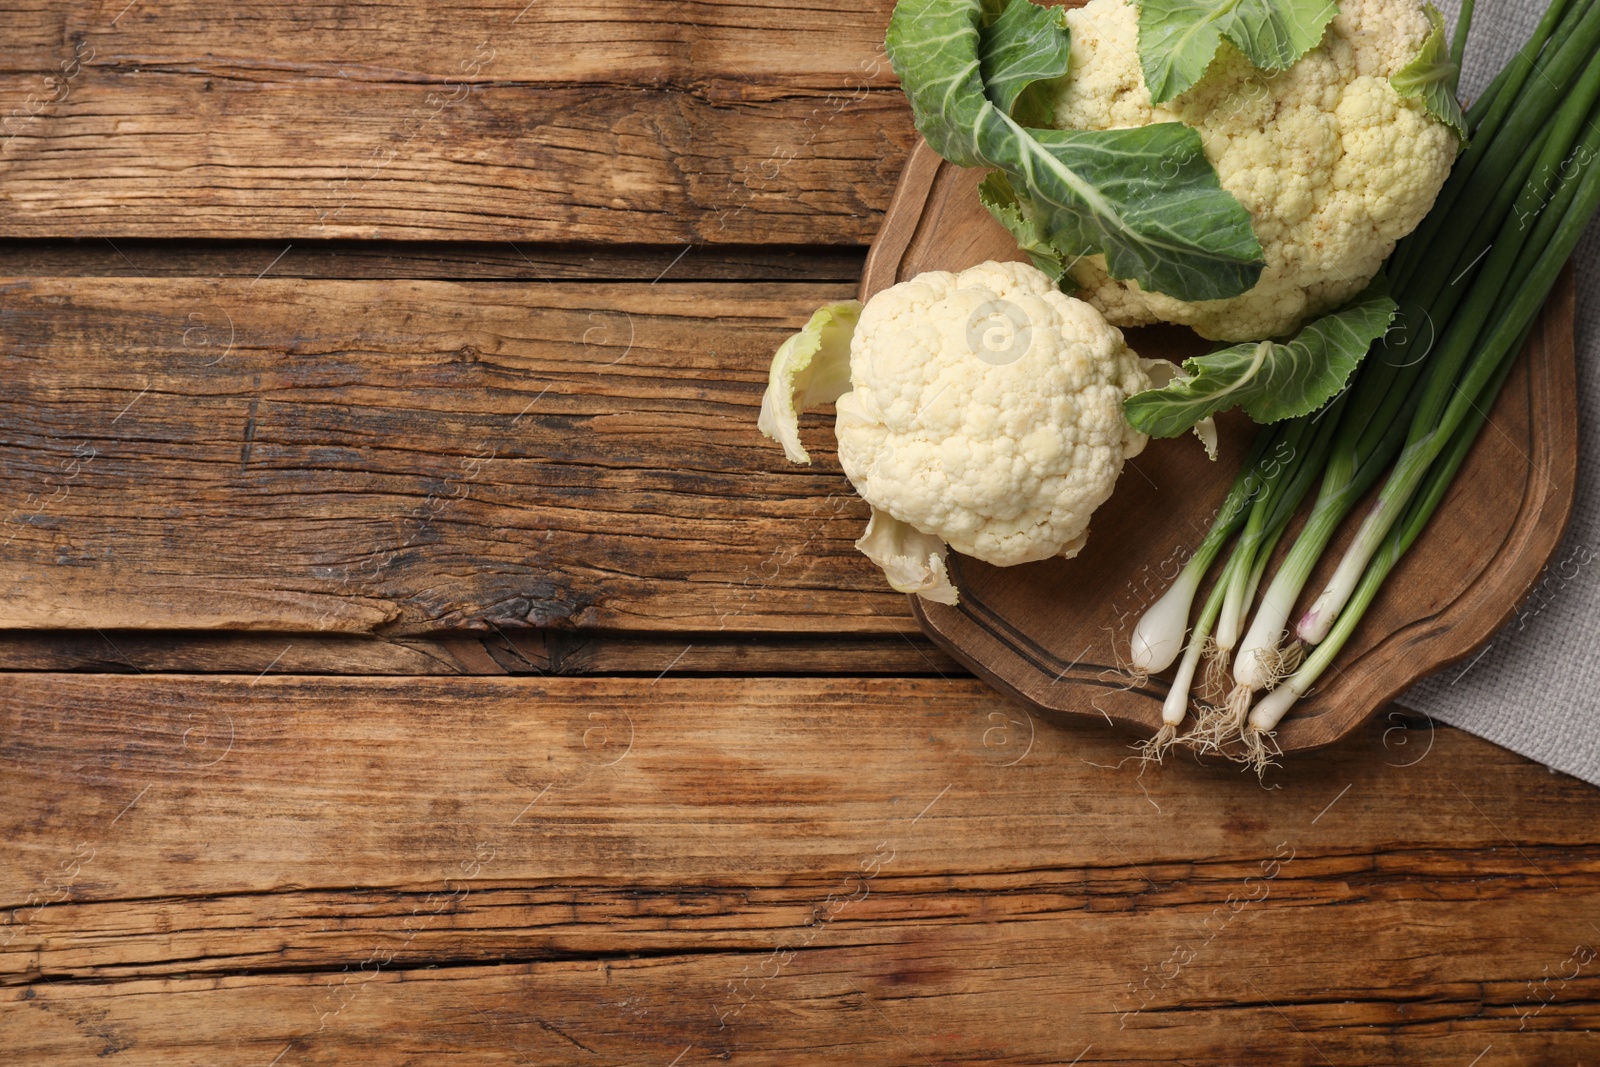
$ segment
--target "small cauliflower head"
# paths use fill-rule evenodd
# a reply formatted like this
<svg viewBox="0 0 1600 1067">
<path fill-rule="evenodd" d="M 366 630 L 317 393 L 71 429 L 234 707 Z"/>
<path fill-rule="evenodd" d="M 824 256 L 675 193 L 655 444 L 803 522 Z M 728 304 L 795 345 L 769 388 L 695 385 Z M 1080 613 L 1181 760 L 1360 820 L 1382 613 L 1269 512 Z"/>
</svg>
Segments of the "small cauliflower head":
<svg viewBox="0 0 1600 1067">
<path fill-rule="evenodd" d="M 1144 291 L 1135 282 L 1110 279 L 1102 255 L 1078 261 L 1071 273 L 1083 296 L 1120 327 L 1164 321 L 1186 324 L 1210 339 L 1240 341 L 1285 336 L 1306 320 L 1341 305 L 1370 282 L 1399 239 L 1415 229 L 1432 205 L 1454 161 L 1459 142 L 1450 127 L 1427 112 L 1421 101 L 1401 96 L 1388 80 L 1415 57 L 1432 30 L 1423 0 L 1343 0 L 1320 45 L 1282 72 L 1260 71 L 1224 39 L 1204 77 L 1186 92 L 1161 105 L 1152 105 L 1138 58 L 1138 4 L 1132 0 L 1095 0 L 1066 14 L 1072 37 L 1069 73 L 1056 85 L 1056 126 L 1097 131 L 1178 120 L 1196 129 L 1223 186 L 1249 211 L 1267 263 L 1257 285 L 1239 297 L 1191 303 Z"/>
<path fill-rule="evenodd" d="M 972 557 L 1001 566 L 1076 554 L 1085 544 L 1092 512 L 1110 496 L 1126 459 L 1141 452 L 1147 439 L 1124 420 L 1123 400 L 1151 384 L 1139 358 L 1093 306 L 1059 292 L 1048 276 L 1029 264 L 989 262 L 958 273 L 928 272 L 877 294 L 864 308 L 850 345 L 850 390 L 837 399 L 836 433 L 841 464 L 859 493 L 879 513 Z"/>
</svg>

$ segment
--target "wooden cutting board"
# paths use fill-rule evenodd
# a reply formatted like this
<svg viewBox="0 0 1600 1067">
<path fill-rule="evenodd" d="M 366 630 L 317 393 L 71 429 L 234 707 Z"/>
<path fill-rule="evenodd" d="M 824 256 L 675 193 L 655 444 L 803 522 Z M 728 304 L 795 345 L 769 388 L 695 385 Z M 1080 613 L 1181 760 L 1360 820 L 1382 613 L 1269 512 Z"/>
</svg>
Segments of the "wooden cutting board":
<svg viewBox="0 0 1600 1067">
<path fill-rule="evenodd" d="M 1285 753 L 1315 749 L 1339 740 L 1422 677 L 1467 658 L 1516 614 L 1561 539 L 1573 506 L 1578 444 L 1572 277 L 1564 273 L 1469 459 L 1425 533 L 1395 571 L 1333 668 L 1280 726 L 1276 739 Z M 1205 533 L 1254 433 L 1251 423 L 1236 417 L 1222 419 L 1222 457 L 1210 463 L 1193 437 L 1156 441 L 1127 465 L 1112 499 L 1096 513 L 1086 549 L 1073 560 L 1057 559 L 1003 569 L 951 554 L 952 572 L 962 594 L 954 608 L 912 598 L 917 619 L 930 637 L 999 689 L 1050 715 L 1107 719 L 1147 738 L 1157 730 L 1171 672 L 1141 681 L 1122 668 L 1130 633 L 1146 606 L 1161 594 Z M 988 260 L 1025 260 L 1008 233 L 979 205 L 975 188 L 985 172 L 953 167 L 920 142 L 908 162 L 862 276 L 861 299 L 926 270 L 958 270 Z M 1184 329 L 1126 330 L 1130 344 L 1144 356 L 1178 360 L 1205 350 L 1208 344 Z M 1349 523 L 1307 588 L 1320 589 L 1351 532 Z M 1277 550 L 1281 557 L 1299 527 L 1296 523 Z"/>
</svg>

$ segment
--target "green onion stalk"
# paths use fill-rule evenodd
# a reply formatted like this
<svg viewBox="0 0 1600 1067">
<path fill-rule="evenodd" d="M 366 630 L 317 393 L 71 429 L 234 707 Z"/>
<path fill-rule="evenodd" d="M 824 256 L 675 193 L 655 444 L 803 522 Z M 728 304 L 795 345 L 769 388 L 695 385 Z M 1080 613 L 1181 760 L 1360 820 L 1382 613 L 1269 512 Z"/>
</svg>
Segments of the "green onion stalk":
<svg viewBox="0 0 1600 1067">
<path fill-rule="evenodd" d="M 1189 706 L 1191 689 L 1203 657 L 1225 657 L 1237 637 L 1238 616 L 1247 610 L 1273 550 L 1311 484 L 1331 442 L 1333 418 L 1320 427 L 1315 419 L 1300 419 L 1259 431 L 1244 465 L 1205 539 L 1167 592 L 1139 621 L 1133 644 L 1135 655 L 1146 657 L 1135 668 L 1164 670 L 1182 651 L 1182 657 L 1164 703 L 1160 731 L 1142 746 L 1146 758 L 1159 759 L 1176 740 Z M 1188 616 L 1196 593 L 1220 551 L 1236 532 L 1239 536 L 1221 575 L 1215 582 L 1185 643 Z M 1223 633 L 1231 615 L 1232 637 Z"/>
<path fill-rule="evenodd" d="M 1392 570 L 1427 525 L 1471 449 L 1487 417 L 1486 408 L 1492 405 L 1515 362 L 1503 359 L 1485 393 L 1486 405 L 1476 408 L 1457 431 L 1449 447 L 1430 471 L 1421 492 L 1410 508 L 1405 521 L 1393 527 L 1362 578 L 1348 606 L 1330 634 L 1300 668 L 1269 693 L 1249 712 L 1248 728 L 1243 735 L 1247 761 L 1263 771 L 1278 751 L 1272 741 L 1273 730 L 1296 701 L 1307 692 L 1345 645 Z"/>
<path fill-rule="evenodd" d="M 1437 363 L 1433 374 L 1407 446 L 1329 587 L 1302 623 L 1301 632 L 1317 638 L 1317 648 L 1291 677 L 1263 698 L 1250 715 L 1247 741 L 1259 765 L 1266 735 L 1323 674 L 1359 624 L 1385 578 L 1426 525 L 1475 439 L 1546 298 L 1600 203 L 1600 108 L 1576 115 L 1562 114 L 1562 127 L 1582 125 L 1584 132 L 1561 161 L 1566 178 L 1537 210 L 1536 219 L 1506 273 L 1486 331 L 1456 342 L 1459 348 Z"/>
<path fill-rule="evenodd" d="M 1272 554 L 1321 470 L 1328 464 L 1349 395 L 1348 391 L 1327 404 L 1319 413 L 1289 422 L 1283 440 L 1294 443 L 1286 472 L 1258 504 L 1236 546 L 1232 572 L 1207 673 L 1206 694 L 1210 702 L 1196 726 L 1194 742 L 1201 747 L 1216 748 L 1243 728 L 1249 702 L 1237 699 L 1237 686 L 1231 692 L 1227 684 L 1230 653 L 1237 647 L 1243 620 L 1247 617 Z M 1284 660 L 1274 666 L 1280 674 L 1297 666 L 1298 660 Z"/>
<path fill-rule="evenodd" d="M 1258 433 L 1242 467 L 1207 533 L 1167 591 L 1142 615 L 1132 634 L 1130 667 L 1141 675 L 1158 672 L 1171 665 L 1181 651 L 1194 598 L 1216 558 L 1226 543 L 1246 520 L 1253 502 L 1262 491 L 1266 479 L 1262 476 L 1263 458 L 1282 436 L 1284 427 L 1268 427 Z"/>
<path fill-rule="evenodd" d="M 1462 152 L 1427 217 L 1400 244 L 1390 263 L 1391 280 L 1403 287 L 1420 268 L 1419 258 L 1434 264 L 1456 260 L 1498 194 L 1517 192 L 1508 176 L 1530 156 L 1526 142 L 1519 139 L 1522 131 L 1540 130 L 1564 100 L 1595 44 L 1600 11 L 1588 0 L 1554 0 L 1530 38 L 1467 114 L 1472 141 Z M 1464 198 L 1474 210 L 1458 212 L 1454 209 Z M 1498 136 L 1507 127 L 1514 133 L 1509 137 Z"/>
<path fill-rule="evenodd" d="M 1457 23 L 1449 51 L 1450 60 L 1459 71 L 1468 37 L 1470 25 L 1475 5 L 1474 0 L 1464 0 L 1460 6 Z"/>
<path fill-rule="evenodd" d="M 1409 439 L 1408 427 L 1427 398 L 1422 382 L 1438 363 L 1440 353 L 1412 354 L 1423 343 L 1424 325 L 1452 321 L 1450 335 L 1463 336 L 1453 318 L 1461 304 L 1486 309 L 1504 283 L 1506 264 L 1515 251 L 1500 247 L 1507 231 L 1520 234 L 1537 203 L 1537 193 L 1548 189 L 1563 147 L 1570 147 L 1571 117 L 1592 98 L 1586 62 L 1600 33 L 1600 7 L 1584 0 L 1576 8 L 1564 8 L 1559 0 L 1545 16 L 1530 41 L 1485 94 L 1481 121 L 1434 207 L 1418 232 L 1404 242 L 1389 265 L 1400 277 L 1395 292 L 1403 325 L 1397 345 L 1393 330 L 1362 368 L 1354 398 L 1308 522 L 1269 587 L 1239 653 L 1231 702 L 1248 706 L 1251 692 L 1275 685 L 1289 656 L 1279 647 L 1290 634 L 1286 626 L 1304 586 L 1348 514 L 1379 479 Z M 1496 130 L 1544 129 L 1532 150 L 1512 132 L 1496 137 Z M 1562 94 L 1573 86 L 1547 83 L 1546 78 L 1580 76 L 1579 93 Z M 1538 50 L 1553 37 L 1560 41 L 1546 57 Z M 1527 77 L 1541 58 L 1546 64 L 1539 78 Z"/>
<path fill-rule="evenodd" d="M 1145 758 L 1159 761 L 1178 739 L 1178 732 L 1187 714 L 1192 687 L 1203 655 L 1210 649 L 1212 633 L 1239 560 L 1231 555 L 1209 593 L 1195 622 L 1162 708 L 1162 725 L 1153 737 L 1139 745 Z"/>
<path fill-rule="evenodd" d="M 1288 691 L 1308 686 L 1337 650 L 1323 654 L 1339 607 L 1355 595 L 1399 515 L 1412 516 L 1411 496 L 1470 419 L 1446 426 L 1453 386 L 1487 323 L 1497 328 L 1507 311 L 1507 280 L 1531 276 L 1536 258 L 1555 244 L 1556 217 L 1578 210 L 1577 182 L 1554 182 L 1559 168 L 1590 159 L 1595 146 L 1575 141 L 1600 89 L 1595 53 L 1600 46 L 1600 5 L 1591 0 L 1553 0 L 1527 43 L 1466 112 L 1472 136 L 1425 221 L 1398 248 L 1386 266 L 1400 310 L 1397 322 L 1361 367 L 1352 388 L 1314 415 L 1263 430 L 1212 530 L 1166 597 L 1146 618 L 1159 617 L 1168 637 L 1164 656 L 1143 656 L 1149 670 L 1162 670 L 1176 658 L 1193 598 L 1224 542 L 1245 527 L 1226 571 L 1208 599 L 1164 709 L 1164 724 L 1180 723 L 1201 645 L 1232 648 L 1272 552 L 1311 481 L 1320 471 L 1323 482 L 1306 524 L 1270 584 L 1239 650 L 1225 717 L 1203 717 L 1196 742 L 1214 747 L 1243 729 L 1253 696 L 1292 671 L 1281 701 L 1294 702 Z M 1299 640 L 1285 648 L 1287 622 L 1305 585 L 1345 518 L 1400 456 L 1407 478 L 1386 485 L 1388 521 L 1372 518 L 1357 540 L 1362 557 L 1348 556 L 1342 586 L 1297 628 Z M 1287 479 L 1251 483 L 1266 448 L 1300 434 L 1294 423 L 1325 419 L 1316 457 L 1298 454 Z M 1257 505 L 1289 504 L 1280 524 L 1241 506 L 1241 486 L 1266 498 Z M 1532 321 L 1549 285 L 1520 289 L 1518 306 Z M 1465 45 L 1472 4 L 1467 0 L 1450 48 L 1457 63 Z M 1134 661 L 1150 650 L 1147 622 L 1135 632 Z M 1434 323 L 1450 323 L 1437 352 L 1431 350 Z M 1252 729 L 1253 754 L 1264 760 L 1266 742 Z M 1300 666 L 1306 639 L 1318 650 Z M 1226 676 L 1226 652 L 1211 661 Z M 1540 130 L 1529 143 L 1521 131 Z M 1572 222 L 1581 232 L 1587 213 Z"/>
<path fill-rule="evenodd" d="M 1308 645 L 1322 642 L 1391 525 L 1400 518 L 1429 467 L 1447 445 L 1455 426 L 1447 418 L 1450 411 L 1473 403 L 1465 382 L 1471 382 L 1486 351 L 1481 336 L 1492 315 L 1505 313 L 1508 304 L 1525 311 L 1529 323 L 1547 296 L 1549 286 L 1517 285 L 1537 262 L 1549 269 L 1552 284 L 1567 255 L 1551 265 L 1537 258 L 1549 250 L 1539 244 L 1539 235 L 1559 223 L 1557 213 L 1545 211 L 1552 204 L 1551 176 L 1575 164 L 1587 170 L 1600 146 L 1600 136 L 1589 114 L 1600 94 L 1600 62 L 1592 61 L 1572 98 L 1549 131 L 1532 172 L 1515 201 L 1512 215 L 1504 220 L 1471 293 L 1429 362 L 1426 384 L 1398 463 L 1333 577 L 1296 628 Z M 1576 194 L 1580 183 L 1562 182 L 1559 189 Z M 1577 224 L 1578 234 L 1588 219 L 1586 215 Z M 1529 219 L 1539 219 L 1530 229 Z"/>
<path fill-rule="evenodd" d="M 1167 591 L 1139 620 L 1132 640 L 1133 668 L 1144 672 L 1164 670 L 1183 652 L 1183 657 L 1163 705 L 1163 722 L 1156 736 L 1141 745 L 1145 758 L 1159 760 L 1174 741 L 1187 713 L 1190 689 L 1202 656 L 1213 648 L 1212 631 L 1235 584 L 1234 575 L 1243 568 L 1248 579 L 1250 556 L 1236 547 L 1207 598 L 1191 632 L 1187 626 L 1193 600 L 1217 556 L 1230 538 L 1242 529 L 1239 546 L 1259 542 L 1264 519 L 1281 487 L 1303 463 L 1305 449 L 1298 443 L 1304 428 L 1293 423 L 1265 428 L 1257 434 L 1246 460 L 1205 538 Z"/>
</svg>

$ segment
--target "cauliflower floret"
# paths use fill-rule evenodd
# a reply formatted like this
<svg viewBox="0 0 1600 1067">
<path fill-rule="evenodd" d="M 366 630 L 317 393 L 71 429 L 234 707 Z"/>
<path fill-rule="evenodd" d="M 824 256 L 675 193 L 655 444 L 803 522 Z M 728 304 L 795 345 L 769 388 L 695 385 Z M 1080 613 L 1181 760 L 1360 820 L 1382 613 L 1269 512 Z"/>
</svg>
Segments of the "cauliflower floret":
<svg viewBox="0 0 1600 1067">
<path fill-rule="evenodd" d="M 977 559 L 1004 566 L 1075 553 L 1084 545 L 1092 512 L 1109 497 L 1126 459 L 1141 452 L 1147 439 L 1126 423 L 1122 408 L 1124 397 L 1151 385 L 1139 358 L 1093 306 L 1060 293 L 1045 274 L 1028 264 L 988 262 L 960 273 L 928 272 L 875 295 L 862 312 L 850 346 L 850 391 L 838 398 L 836 428 L 841 465 L 861 496 L 878 510 Z"/>
<path fill-rule="evenodd" d="M 1102 255 L 1080 260 L 1071 272 L 1083 295 L 1119 327 L 1166 321 L 1187 324 L 1210 339 L 1238 341 L 1285 336 L 1305 320 L 1339 306 L 1368 284 L 1400 238 L 1416 227 L 1434 202 L 1459 147 L 1454 132 L 1415 99 L 1400 96 L 1387 80 L 1413 59 L 1431 30 L 1422 0 L 1343 0 L 1321 44 L 1283 72 L 1258 71 L 1225 39 L 1205 76 L 1185 93 L 1162 105 L 1152 105 L 1138 58 L 1138 6 L 1133 0 L 1095 0 L 1066 14 L 1072 37 L 1071 70 L 1057 85 L 1055 123 L 1062 128 L 1111 129 L 1178 120 L 1196 129 L 1223 185 L 1249 212 L 1267 264 L 1256 287 L 1236 298 L 1188 303 L 1108 277 Z"/>
</svg>

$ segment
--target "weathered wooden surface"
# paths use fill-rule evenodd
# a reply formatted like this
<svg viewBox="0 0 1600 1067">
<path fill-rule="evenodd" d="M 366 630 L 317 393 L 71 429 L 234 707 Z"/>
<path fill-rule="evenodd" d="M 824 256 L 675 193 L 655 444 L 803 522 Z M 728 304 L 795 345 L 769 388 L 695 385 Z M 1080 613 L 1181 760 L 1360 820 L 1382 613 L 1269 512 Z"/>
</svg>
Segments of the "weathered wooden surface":
<svg viewBox="0 0 1600 1067">
<path fill-rule="evenodd" d="M 482 647 L 510 673 L 540 673 L 556 675 L 635 674 L 653 677 L 669 674 L 743 674 L 874 675 L 964 677 L 968 672 L 919 633 L 874 634 L 848 633 L 835 636 L 823 634 L 633 633 L 545 629 L 534 631 L 508 630 L 479 637 Z"/>
<path fill-rule="evenodd" d="M 431 5 L 414 1 L 400 5 L 253 5 L 217 19 L 208 3 L 86 10 L 45 3 L 7 19 L 7 73 L 1 73 L 0 234 L 15 236 L 144 236 L 428 239 L 653 242 L 863 244 L 870 240 L 912 139 L 910 117 L 880 46 L 888 5 L 687 2 L 661 5 L 545 3 Z"/>
<path fill-rule="evenodd" d="M 188 0 L 151 5 L 108 2 L 71 7 L 45 0 L 18 0 L 7 5 L 7 46 L 0 70 L 9 73 L 51 72 L 79 41 L 95 55 L 88 65 L 143 70 L 173 69 L 196 76 L 266 72 L 279 76 L 327 76 L 359 81 L 427 82 L 436 85 L 449 78 L 491 83 L 497 79 L 538 84 L 649 85 L 694 86 L 725 79 L 775 86 L 831 89 L 860 82 L 882 88 L 896 84 L 886 64 L 872 70 L 863 63 L 879 55 L 893 0 L 812 0 L 801 6 L 781 0 L 671 0 L 646 6 L 624 0 L 400 0 L 389 4 L 343 3 L 276 4 L 266 0 L 226 5 Z M 486 38 L 497 53 L 473 75 L 459 62 Z"/>
<path fill-rule="evenodd" d="M 29 277 L 262 277 L 317 279 L 405 279 L 547 281 L 558 280 L 687 281 L 704 280 L 837 282 L 854 285 L 859 279 L 865 251 L 852 248 L 675 245 L 623 247 L 502 242 L 293 241 L 202 241 L 94 238 L 81 240 L 15 240 L 0 242 L 0 276 Z"/>
<path fill-rule="evenodd" d="M 308 674 L 315 673 L 416 675 L 482 673 L 494 661 L 474 636 L 455 640 L 448 638 L 389 639 L 339 634 L 304 635 L 231 631 L 163 631 L 78 629 L 72 630 L 0 631 L 0 660 L 8 671 L 49 672 L 70 671 L 127 674 L 161 673 Z M 462 643 L 479 645 L 476 652 Z"/>
<path fill-rule="evenodd" d="M 126 673 L 422 675 L 495 674 L 593 675 L 741 674 L 880 675 L 961 677 L 968 672 L 920 634 L 751 634 L 707 632 L 668 633 L 506 629 L 492 626 L 488 632 L 444 633 L 408 639 L 357 635 L 218 631 L 74 630 L 0 631 L 0 661 L 9 671 Z"/>
<path fill-rule="evenodd" d="M 852 543 L 866 515 L 837 472 L 825 416 L 804 423 L 817 466 L 793 468 L 752 427 L 771 349 L 819 303 L 848 294 L 914 135 L 879 46 L 890 0 L 590 2 L 74 5 L 25 0 L 0 22 L 0 239 L 0 286 L 0 737 L 0 1063 L 53 1067 L 101 1061 L 157 1065 L 875 1063 L 1440 1065 L 1592 1063 L 1599 996 L 1600 848 L 1595 791 L 1454 732 L 1397 715 L 1261 787 L 1230 770 L 1175 763 L 1137 775 L 1122 738 L 1093 723 L 1065 730 L 1023 715 L 930 648 Z"/>
<path fill-rule="evenodd" d="M 442 629 L 559 625 L 642 630 L 884 632 L 916 630 L 905 601 L 853 547 L 867 516 L 833 459 L 829 416 L 807 418 L 816 464 L 798 468 L 754 428 L 771 352 L 818 304 L 844 295 L 836 284 L 332 282 L 266 279 L 0 279 L 8 342 L 0 356 L 4 519 L 0 524 L 0 627 L 232 629 L 403 634 Z"/>
<path fill-rule="evenodd" d="M 113 1053 L 123 1063 L 395 1062 L 449 1054 L 483 1063 L 796 1062 L 796 1057 L 848 1057 L 851 1062 L 1174 1063 L 1466 1064 L 1492 1046 L 1495 1064 L 1587 1062 L 1600 1012 L 1592 946 L 1600 936 L 1600 797 L 1590 788 L 1451 730 L 1396 719 L 1263 788 L 1231 771 L 1175 763 L 1137 776 L 1120 739 L 1103 730 L 1049 730 L 974 681 L 904 680 L 416 680 L 196 679 L 3 676 L 0 879 L 10 920 L 0 927 L 0 1041 L 25 1063 L 67 1063 Z"/>
</svg>

